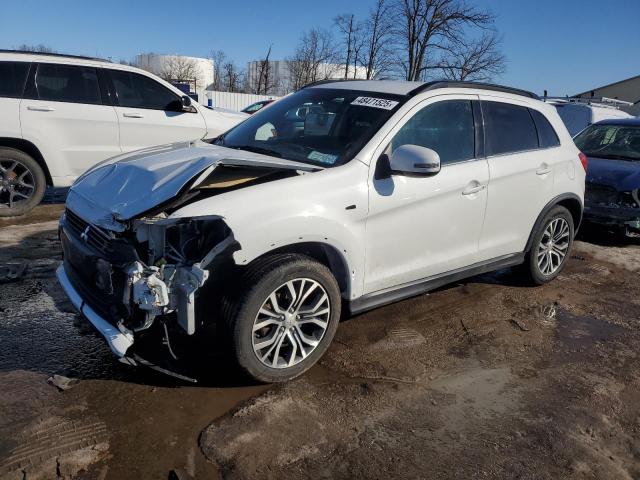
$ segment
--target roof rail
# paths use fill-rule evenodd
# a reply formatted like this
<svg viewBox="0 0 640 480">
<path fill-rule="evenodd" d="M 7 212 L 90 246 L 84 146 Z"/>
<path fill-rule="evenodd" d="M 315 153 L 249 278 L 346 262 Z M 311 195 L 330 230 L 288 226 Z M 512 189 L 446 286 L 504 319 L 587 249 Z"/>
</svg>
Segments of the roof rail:
<svg viewBox="0 0 640 480">
<path fill-rule="evenodd" d="M 414 89 L 407 94 L 409 97 L 425 91 L 441 88 L 471 88 L 495 91 L 529 97 L 535 99 L 541 99 L 538 95 L 532 92 L 511 87 L 481 82 L 465 81 L 459 81 L 439 80 L 425 83 Z M 300 89 L 329 83 L 355 81 L 366 81 L 366 79 L 326 79 L 310 83 L 303 86 Z"/>
<path fill-rule="evenodd" d="M 527 97 L 535 99 L 541 99 L 538 95 L 532 92 L 507 86 L 480 82 L 466 81 L 439 80 L 426 83 L 409 92 L 408 96 L 413 96 L 419 93 L 440 88 L 471 88 L 503 92 Z"/>
<path fill-rule="evenodd" d="M 311 82 L 300 87 L 300 90 L 310 87 L 311 87 L 324 84 L 340 82 L 359 81 L 365 81 L 368 79 L 347 79 L 341 78 L 339 79 L 327 79 Z"/>
<path fill-rule="evenodd" d="M 68 54 L 56 53 L 52 53 L 32 51 L 16 50 L 4 49 L 0 49 L 0 53 L 26 54 L 27 55 L 37 55 L 57 57 L 64 58 L 72 58 L 86 60 L 98 61 L 112 63 L 111 60 L 95 57 Z"/>
<path fill-rule="evenodd" d="M 618 109 L 620 107 L 631 106 L 635 103 L 607 97 L 591 97 L 587 98 L 581 97 L 546 97 L 542 100 L 563 103 L 574 103 L 598 106 L 598 107 L 602 107 Z"/>
</svg>

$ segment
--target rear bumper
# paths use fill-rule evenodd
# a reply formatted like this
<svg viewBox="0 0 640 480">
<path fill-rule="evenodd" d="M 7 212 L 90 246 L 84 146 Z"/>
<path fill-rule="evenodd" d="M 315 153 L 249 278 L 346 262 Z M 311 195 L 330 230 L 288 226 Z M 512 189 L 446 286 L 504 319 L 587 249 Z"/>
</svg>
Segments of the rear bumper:
<svg viewBox="0 0 640 480">
<path fill-rule="evenodd" d="M 64 265 L 61 265 L 56 272 L 57 277 L 65 292 L 74 306 L 83 316 L 87 318 L 100 334 L 104 337 L 113 353 L 119 357 L 124 358 L 129 348 L 133 345 L 134 341 L 133 334 L 125 329 L 121 331 L 102 317 L 85 302 L 72 284 L 65 270 Z"/>
</svg>

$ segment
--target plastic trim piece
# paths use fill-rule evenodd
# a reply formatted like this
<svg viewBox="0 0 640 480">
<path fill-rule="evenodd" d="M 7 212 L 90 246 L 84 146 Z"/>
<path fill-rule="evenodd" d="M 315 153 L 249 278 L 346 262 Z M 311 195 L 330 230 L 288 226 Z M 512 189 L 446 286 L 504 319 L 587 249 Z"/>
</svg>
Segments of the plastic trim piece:
<svg viewBox="0 0 640 480">
<path fill-rule="evenodd" d="M 88 305 L 84 301 L 71 283 L 62 264 L 56 271 L 57 278 L 71 302 L 78 311 L 89 320 L 92 324 L 105 339 L 114 354 L 121 358 L 126 356 L 127 350 L 134 344 L 132 333 L 124 333 L 100 316 Z"/>
<path fill-rule="evenodd" d="M 473 265 L 430 277 L 382 291 L 370 293 L 350 302 L 349 307 L 351 314 L 356 314 L 411 297 L 419 295 L 453 282 L 466 278 L 521 264 L 525 258 L 524 253 L 516 253 L 496 258 L 488 261 L 477 263 Z"/>
</svg>

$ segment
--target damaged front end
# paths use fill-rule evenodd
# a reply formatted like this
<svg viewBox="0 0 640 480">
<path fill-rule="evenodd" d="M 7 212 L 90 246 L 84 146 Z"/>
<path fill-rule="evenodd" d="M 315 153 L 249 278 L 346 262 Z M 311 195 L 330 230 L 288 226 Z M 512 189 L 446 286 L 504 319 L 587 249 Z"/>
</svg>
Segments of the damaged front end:
<svg viewBox="0 0 640 480">
<path fill-rule="evenodd" d="M 220 217 L 212 216 L 195 219 L 167 220 L 142 220 L 132 222 L 136 240 L 136 249 L 141 259 L 129 264 L 126 268 L 128 283 L 125 293 L 131 296 L 124 301 L 144 313 L 144 322 L 135 328 L 139 330 L 148 328 L 157 316 L 165 315 L 175 312 L 177 316 L 177 323 L 190 336 L 196 331 L 195 292 L 207 282 L 212 264 L 221 257 L 229 258 L 232 253 L 239 248 L 232 233 Z"/>
<path fill-rule="evenodd" d="M 209 304 L 224 278 L 225 267 L 233 268 L 232 253 L 240 248 L 225 220 L 214 212 L 205 212 L 196 217 L 176 218 L 172 216 L 177 210 L 210 197 L 258 184 L 300 175 L 320 168 L 283 159 L 196 142 L 156 147 L 132 154 L 115 162 L 106 162 L 83 175 L 70 189 L 59 230 L 65 261 L 58 271 L 58 277 L 73 304 L 105 337 L 114 353 L 129 363 L 144 363 L 132 353 L 134 340 L 159 329 L 165 333 L 161 340 L 175 359 L 169 340 L 169 329 L 192 337 L 204 324 L 204 317 L 197 307 L 199 297 L 205 297 Z M 207 295 L 200 295 L 206 285 Z"/>
<path fill-rule="evenodd" d="M 623 234 L 640 235 L 640 188 L 628 191 L 619 191 L 611 186 L 590 182 L 586 183 L 584 219 L 590 223 L 600 225 L 618 230 Z"/>
<path fill-rule="evenodd" d="M 113 352 L 128 363 L 136 364 L 131 348 L 137 335 L 153 326 L 159 319 L 167 336 L 167 326 L 177 326 L 188 335 L 193 335 L 197 330 L 196 297 L 199 289 L 207 283 L 211 271 L 239 247 L 227 225 L 220 217 L 214 216 L 191 219 L 145 219 L 130 221 L 123 232 L 113 232 L 84 221 L 68 208 L 60 223 L 60 233 L 64 254 L 64 262 L 58 273 L 60 281 L 74 304 L 106 338 Z"/>
</svg>

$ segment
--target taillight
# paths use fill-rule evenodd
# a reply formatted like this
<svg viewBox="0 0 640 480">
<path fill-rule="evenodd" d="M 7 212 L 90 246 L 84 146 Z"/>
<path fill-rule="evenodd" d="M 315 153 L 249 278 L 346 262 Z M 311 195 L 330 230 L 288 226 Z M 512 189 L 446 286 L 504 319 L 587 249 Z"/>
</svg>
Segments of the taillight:
<svg viewBox="0 0 640 480">
<path fill-rule="evenodd" d="M 587 169 L 588 163 L 588 159 L 587 157 L 584 153 L 580 152 L 579 153 L 579 159 L 586 173 Z"/>
</svg>

